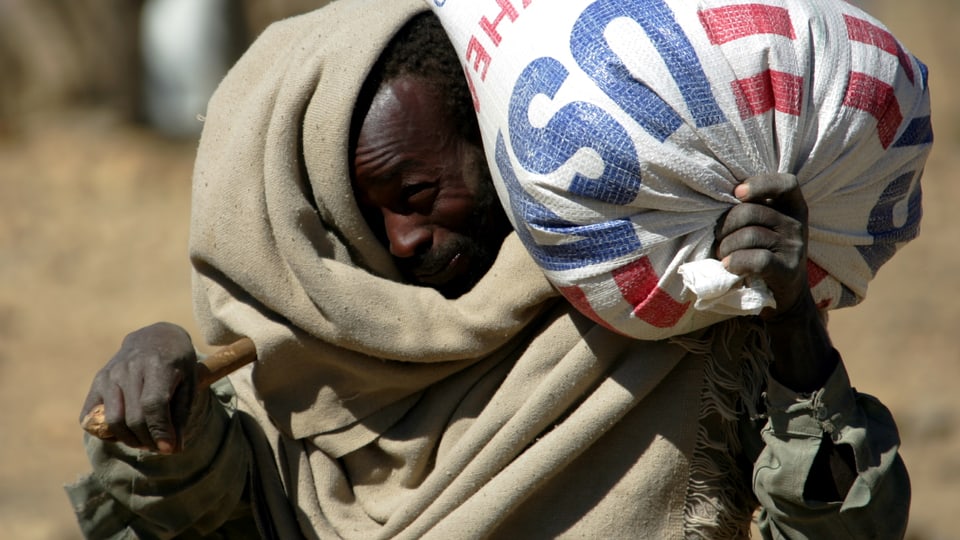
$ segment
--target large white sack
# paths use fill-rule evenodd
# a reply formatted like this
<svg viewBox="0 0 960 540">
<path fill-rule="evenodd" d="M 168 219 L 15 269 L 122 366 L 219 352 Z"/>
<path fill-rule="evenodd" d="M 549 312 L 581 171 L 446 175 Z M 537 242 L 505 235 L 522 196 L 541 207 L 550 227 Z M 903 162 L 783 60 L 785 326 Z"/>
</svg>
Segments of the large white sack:
<svg viewBox="0 0 960 540">
<path fill-rule="evenodd" d="M 917 236 L 921 212 L 920 177 L 932 140 L 926 69 L 877 20 L 841 0 L 772 0 L 751 3 L 711 0 L 426 0 L 439 16 L 461 57 L 473 91 L 485 145 L 497 188 L 526 247 L 554 284 L 582 311 L 618 331 L 643 339 L 659 339 L 700 328 L 730 316 L 729 310 L 704 311 L 694 308 L 694 294 L 685 288 L 678 269 L 683 263 L 709 258 L 717 218 L 736 202 L 731 191 L 744 178 L 769 171 L 796 174 L 810 208 L 810 280 L 815 299 L 826 309 L 854 305 L 865 296 L 868 282 L 901 245 Z"/>
</svg>

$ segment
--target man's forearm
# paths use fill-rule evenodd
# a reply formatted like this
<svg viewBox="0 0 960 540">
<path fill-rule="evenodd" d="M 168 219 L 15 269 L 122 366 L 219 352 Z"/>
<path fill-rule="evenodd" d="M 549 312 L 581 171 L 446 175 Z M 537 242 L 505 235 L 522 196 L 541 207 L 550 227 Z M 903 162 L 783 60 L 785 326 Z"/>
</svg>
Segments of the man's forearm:
<svg viewBox="0 0 960 540">
<path fill-rule="evenodd" d="M 812 392 L 822 387 L 834 370 L 838 360 L 833 348 L 824 322 L 814 302 L 812 295 L 808 291 L 800 297 L 793 307 L 786 311 L 766 320 L 766 325 L 774 358 L 770 368 L 772 376 L 783 385 L 797 392 Z"/>
<path fill-rule="evenodd" d="M 766 321 L 773 357 L 769 374 L 782 385 L 799 394 L 810 394 L 822 388 L 837 368 L 840 356 L 833 347 L 824 321 L 815 304 L 811 294 L 807 290 L 791 308 Z M 807 495 L 822 501 L 843 500 L 857 475 L 856 463 L 849 447 L 845 445 L 834 445 L 830 437 L 823 437 L 806 482 L 805 491 Z"/>
</svg>

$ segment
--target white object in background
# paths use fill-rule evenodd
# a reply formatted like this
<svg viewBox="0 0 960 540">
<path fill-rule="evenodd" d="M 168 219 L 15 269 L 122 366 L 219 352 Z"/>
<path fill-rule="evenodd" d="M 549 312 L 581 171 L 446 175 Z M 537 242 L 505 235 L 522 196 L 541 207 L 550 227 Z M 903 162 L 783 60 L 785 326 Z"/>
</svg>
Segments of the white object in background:
<svg viewBox="0 0 960 540">
<path fill-rule="evenodd" d="M 204 114 L 208 100 L 234 60 L 235 28 L 231 22 L 229 0 L 146 0 L 141 16 L 141 48 L 145 75 L 144 86 L 145 113 L 148 123 L 165 134 L 173 136 L 196 136 L 202 128 L 200 117 Z"/>
</svg>

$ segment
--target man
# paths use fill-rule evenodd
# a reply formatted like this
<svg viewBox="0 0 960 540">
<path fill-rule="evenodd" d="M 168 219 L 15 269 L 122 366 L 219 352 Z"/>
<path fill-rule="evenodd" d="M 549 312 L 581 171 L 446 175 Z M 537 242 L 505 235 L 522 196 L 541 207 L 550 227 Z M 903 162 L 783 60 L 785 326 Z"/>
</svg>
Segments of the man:
<svg viewBox="0 0 960 540">
<path fill-rule="evenodd" d="M 324 10 L 272 27 L 231 72 L 211 104 L 197 162 L 191 247 L 197 313 L 209 343 L 226 343 L 244 334 L 257 343 L 258 363 L 208 392 L 194 394 L 193 349 L 184 331 L 164 323 L 134 332 L 95 379 L 81 414 L 100 401 L 120 444 L 86 440 L 95 474 L 70 489 L 87 535 L 355 538 L 746 536 L 757 496 L 764 505 L 763 529 L 771 535 L 822 537 L 903 535 L 909 489 L 890 415 L 875 401 L 852 391 L 805 285 L 805 205 L 794 181 L 782 175 L 749 179 L 736 193 L 746 204 L 736 206 L 720 224 L 718 253 L 736 271 L 764 276 L 782 307 L 764 323 L 738 318 L 672 342 L 630 340 L 588 320 L 560 299 L 509 229 L 492 190 L 465 87 L 448 88 L 460 69 L 434 19 L 421 17 L 403 26 L 422 9 L 416 1 L 342 0 Z M 751 258 L 751 231 L 758 225 L 772 234 L 773 262 Z M 770 417 L 763 439 L 747 411 L 756 412 L 764 389 Z M 763 345 L 769 334 L 773 344 L 772 380 L 764 380 Z M 830 432 L 815 412 L 835 422 Z"/>
</svg>

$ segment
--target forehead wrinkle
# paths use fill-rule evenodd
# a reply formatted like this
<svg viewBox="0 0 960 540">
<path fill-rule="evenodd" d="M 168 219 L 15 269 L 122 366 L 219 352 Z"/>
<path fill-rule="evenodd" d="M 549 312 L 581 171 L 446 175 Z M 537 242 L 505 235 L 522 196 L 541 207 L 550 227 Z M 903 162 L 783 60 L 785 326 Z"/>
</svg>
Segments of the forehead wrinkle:
<svg viewBox="0 0 960 540">
<path fill-rule="evenodd" d="M 370 184 L 382 184 L 390 180 L 405 169 L 409 160 L 403 150 L 404 142 L 411 130 L 410 121 L 399 106 L 397 96 L 388 84 L 381 88 L 375 96 L 361 127 L 355 152 L 354 161 L 356 169 L 362 169 L 365 183 Z"/>
<path fill-rule="evenodd" d="M 357 146 L 356 160 L 358 172 L 362 171 L 365 180 L 370 182 L 375 181 L 379 183 L 386 180 L 395 175 L 404 168 L 404 160 L 394 151 L 390 148 L 382 145 L 372 146 Z"/>
<path fill-rule="evenodd" d="M 435 93 L 432 87 L 422 87 L 425 81 L 415 78 L 401 78 L 382 84 L 372 100 L 361 128 L 354 158 L 354 163 L 363 185 L 373 190 L 393 184 L 409 175 L 442 176 L 448 167 L 447 163 L 438 162 L 436 158 L 458 142 L 455 132 L 437 116 Z"/>
</svg>

